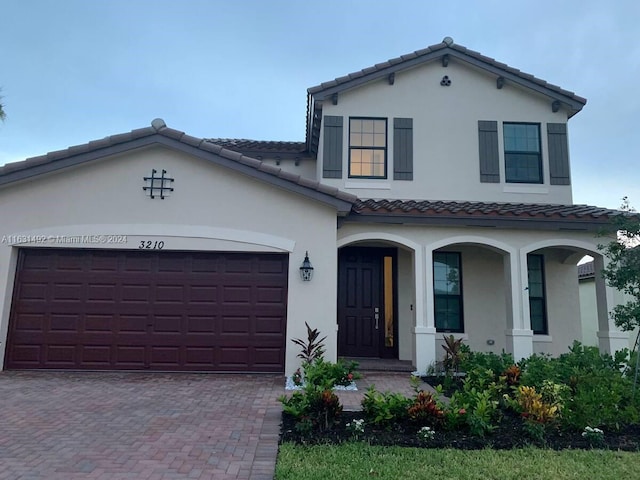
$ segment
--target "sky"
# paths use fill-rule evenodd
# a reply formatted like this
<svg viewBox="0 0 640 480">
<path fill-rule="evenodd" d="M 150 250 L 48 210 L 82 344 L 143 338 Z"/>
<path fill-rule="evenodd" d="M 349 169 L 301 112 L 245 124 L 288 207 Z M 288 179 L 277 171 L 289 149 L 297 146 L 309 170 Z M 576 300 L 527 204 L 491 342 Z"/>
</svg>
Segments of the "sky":
<svg viewBox="0 0 640 480">
<path fill-rule="evenodd" d="M 587 106 L 569 121 L 569 132 L 574 203 L 618 208 L 624 195 L 640 210 L 640 2 L 636 0 L 539 0 L 535 2 L 494 0 L 437 2 L 432 0 L 325 0 L 321 1 L 265 0 L 0 0 L 0 93 L 7 118 L 0 126 L 0 165 L 150 125 L 153 118 L 162 117 L 168 126 L 198 137 L 305 141 L 306 88 L 439 42 L 449 35 L 455 42 L 587 98 Z"/>
</svg>

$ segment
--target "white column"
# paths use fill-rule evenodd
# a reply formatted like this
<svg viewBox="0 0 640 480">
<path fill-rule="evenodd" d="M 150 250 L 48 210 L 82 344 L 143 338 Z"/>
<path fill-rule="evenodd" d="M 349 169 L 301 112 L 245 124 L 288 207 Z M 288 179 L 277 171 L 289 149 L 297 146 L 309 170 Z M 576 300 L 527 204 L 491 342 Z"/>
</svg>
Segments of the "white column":
<svg viewBox="0 0 640 480">
<path fill-rule="evenodd" d="M 528 296 L 527 254 L 520 252 L 507 253 L 503 258 L 507 312 L 507 324 L 506 337 L 507 351 L 513 355 L 515 361 L 531 356 L 533 352 L 533 333 L 531 329 Z"/>
<path fill-rule="evenodd" d="M 433 305 L 433 287 L 432 250 L 422 248 L 414 250 L 414 267 L 416 295 L 414 337 L 414 364 L 418 372 L 425 372 L 429 366 L 435 364 L 436 358 L 436 334 Z"/>
<path fill-rule="evenodd" d="M 613 318 L 610 317 L 608 310 L 613 308 L 615 304 L 613 288 L 607 286 L 604 278 L 602 277 L 601 272 L 605 265 L 605 258 L 601 255 L 599 256 L 594 256 L 595 278 L 597 308 L 598 326 L 598 330 L 597 334 L 599 342 L 599 348 L 601 352 L 612 354 L 625 348 L 629 348 L 629 333 L 621 331 L 616 327 Z"/>
</svg>

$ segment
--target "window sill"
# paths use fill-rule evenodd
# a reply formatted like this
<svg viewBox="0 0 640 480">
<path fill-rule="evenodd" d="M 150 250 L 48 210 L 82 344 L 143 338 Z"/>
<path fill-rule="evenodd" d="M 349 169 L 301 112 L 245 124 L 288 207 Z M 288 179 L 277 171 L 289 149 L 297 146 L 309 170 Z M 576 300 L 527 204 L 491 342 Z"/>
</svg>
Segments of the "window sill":
<svg viewBox="0 0 640 480">
<path fill-rule="evenodd" d="M 548 335 L 534 334 L 533 338 L 533 342 L 536 343 L 552 343 L 552 336 Z"/>
<path fill-rule="evenodd" d="M 536 194 L 549 194 L 549 188 L 544 186 L 522 185 L 506 185 L 503 189 L 503 193 L 518 193 L 523 194 L 521 193 Z"/>
<path fill-rule="evenodd" d="M 468 341 L 468 334 L 464 333 L 449 332 L 437 331 L 436 335 L 440 336 L 441 335 L 447 337 L 448 337 L 452 334 L 456 340 L 460 339 L 464 341 Z M 439 338 L 442 339 L 442 337 Z"/>
<path fill-rule="evenodd" d="M 356 181 L 345 181 L 345 188 L 352 189 L 370 189 L 387 190 L 391 190 L 391 183 L 381 183 L 369 181 L 362 181 L 364 182 Z"/>
</svg>

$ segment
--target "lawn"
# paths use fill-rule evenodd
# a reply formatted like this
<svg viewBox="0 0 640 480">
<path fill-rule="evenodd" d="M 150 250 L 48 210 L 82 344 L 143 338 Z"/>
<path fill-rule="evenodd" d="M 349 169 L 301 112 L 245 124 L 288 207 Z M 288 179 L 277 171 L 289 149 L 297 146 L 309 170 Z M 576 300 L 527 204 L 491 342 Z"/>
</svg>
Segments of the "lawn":
<svg viewBox="0 0 640 480">
<path fill-rule="evenodd" d="M 429 449 L 373 446 L 361 442 L 336 445 L 323 445 L 307 446 L 288 443 L 281 444 L 276 469 L 276 480 L 318 480 L 333 479 L 337 480 L 384 479 L 454 479 L 458 480 L 473 479 L 507 479 L 520 480 L 551 479 L 555 480 L 574 479 L 600 479 L 639 478 L 640 453 L 594 450 L 568 450 L 556 451 L 531 447 L 511 450 L 481 450 Z"/>
</svg>

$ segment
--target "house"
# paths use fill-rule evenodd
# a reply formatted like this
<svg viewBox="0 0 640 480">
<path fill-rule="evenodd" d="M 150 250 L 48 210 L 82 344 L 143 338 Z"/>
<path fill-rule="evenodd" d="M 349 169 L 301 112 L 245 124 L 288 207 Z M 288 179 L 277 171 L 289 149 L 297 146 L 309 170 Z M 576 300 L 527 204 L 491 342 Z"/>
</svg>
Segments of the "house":
<svg viewBox="0 0 640 480">
<path fill-rule="evenodd" d="M 305 321 L 326 335 L 327 356 L 400 358 L 423 370 L 439 358 L 443 334 L 461 336 L 474 349 L 499 352 L 505 349 L 521 359 L 535 352 L 561 353 L 581 334 L 577 272 L 577 261 L 588 253 L 601 269 L 604 262 L 595 235 L 618 211 L 573 204 L 567 137 L 567 121 L 584 107 L 586 99 L 454 43 L 448 36 L 440 43 L 308 89 L 306 142 L 271 142 L 194 138 L 155 119 L 150 126 L 0 167 L 0 360 L 5 369 L 54 368 L 269 372 L 292 372 L 300 363 L 290 339 L 306 337 Z M 596 279 L 598 344 L 603 351 L 614 351 L 628 345 L 628 334 L 617 331 L 608 315 L 614 292 Z M 312 275 L 301 275 L 301 266 L 312 265 Z"/>
<path fill-rule="evenodd" d="M 595 262 L 592 260 L 578 265 L 579 297 L 580 302 L 581 324 L 581 330 L 582 334 L 581 343 L 585 345 L 594 346 L 598 346 L 598 318 L 596 290 L 596 279 Z M 632 297 L 627 294 L 616 289 L 613 290 L 613 299 L 614 305 L 623 304 L 632 300 Z M 635 331 L 630 332 L 628 348 L 633 351 L 638 334 L 638 329 L 633 330 Z"/>
</svg>

